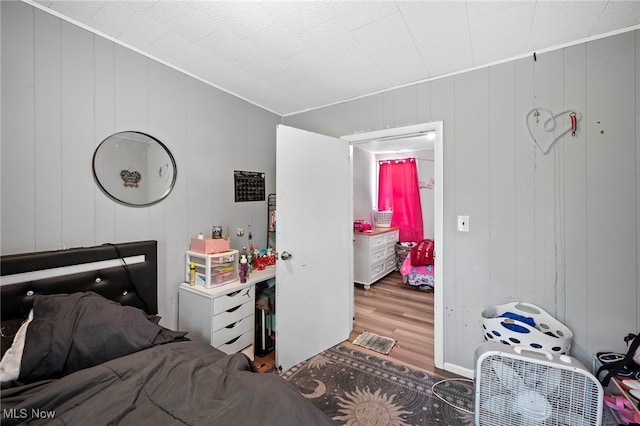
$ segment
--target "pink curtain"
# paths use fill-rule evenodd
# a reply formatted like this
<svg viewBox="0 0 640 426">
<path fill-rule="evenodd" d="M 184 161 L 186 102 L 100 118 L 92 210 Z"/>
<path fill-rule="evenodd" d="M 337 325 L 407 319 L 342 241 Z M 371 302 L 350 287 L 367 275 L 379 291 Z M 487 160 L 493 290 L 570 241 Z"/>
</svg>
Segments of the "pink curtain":
<svg viewBox="0 0 640 426">
<path fill-rule="evenodd" d="M 386 210 L 393 209 L 391 226 L 399 227 L 399 237 L 402 242 L 420 242 L 423 238 L 423 221 L 419 190 L 419 181 L 415 157 L 395 160 L 379 161 L 379 177 L 378 210 Z"/>
</svg>

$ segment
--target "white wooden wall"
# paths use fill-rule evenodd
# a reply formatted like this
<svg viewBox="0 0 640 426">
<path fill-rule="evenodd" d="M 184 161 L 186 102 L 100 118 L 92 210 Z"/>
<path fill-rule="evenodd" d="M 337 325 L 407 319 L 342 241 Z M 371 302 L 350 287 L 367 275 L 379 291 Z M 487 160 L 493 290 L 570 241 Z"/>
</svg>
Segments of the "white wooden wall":
<svg viewBox="0 0 640 426">
<path fill-rule="evenodd" d="M 254 242 L 258 248 L 266 244 L 267 202 L 234 203 L 233 169 L 266 172 L 266 193 L 275 192 L 275 130 L 279 117 L 121 46 L 21 2 L 1 2 L 2 82 L 1 197 L 1 253 L 5 254 L 147 239 L 157 240 L 159 244 L 159 307 L 164 326 L 175 327 L 177 318 L 177 288 L 184 279 L 184 253 L 192 236 L 211 232 L 211 225 L 226 225 L 232 235 L 231 243 L 234 248 L 248 245 L 246 237 L 235 238 L 235 228 L 252 225 Z M 91 163 L 94 149 L 107 135 L 124 130 L 144 131 L 161 140 L 172 151 L 177 163 L 177 186 L 166 199 L 152 207 L 134 208 L 120 205 L 105 196 L 93 181 Z"/>
<path fill-rule="evenodd" d="M 517 300 L 537 304 L 574 331 L 572 354 L 590 366 L 590 354 L 603 350 L 624 351 L 623 335 L 640 330 L 640 143 L 638 137 L 640 133 L 640 32 L 634 31 L 546 53 L 527 58 L 424 83 L 301 114 L 284 117 L 284 124 L 338 137 L 348 134 L 439 120 L 444 121 L 444 302 L 445 362 L 474 369 L 474 348 L 482 342 L 481 311 L 491 306 Z M 584 115 L 576 137 L 564 136 L 546 156 L 536 151 L 524 124 L 525 116 L 535 106 L 543 106 L 557 112 L 575 108 Z M 470 215 L 470 233 L 457 233 L 455 216 L 461 214 Z M 570 126 L 566 115 L 561 126 Z"/>
</svg>

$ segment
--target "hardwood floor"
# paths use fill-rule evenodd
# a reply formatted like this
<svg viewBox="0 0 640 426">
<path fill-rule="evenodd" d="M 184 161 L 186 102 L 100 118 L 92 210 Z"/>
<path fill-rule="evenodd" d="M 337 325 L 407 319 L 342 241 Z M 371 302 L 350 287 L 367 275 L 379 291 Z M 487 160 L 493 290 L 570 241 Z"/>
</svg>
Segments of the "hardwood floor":
<svg viewBox="0 0 640 426">
<path fill-rule="evenodd" d="M 433 321 L 434 313 L 433 305 L 434 295 L 432 291 L 424 291 L 403 283 L 399 272 L 393 272 L 372 285 L 368 291 L 362 286 L 355 283 L 355 318 L 354 327 L 346 344 L 360 350 L 416 369 L 438 374 L 445 377 L 456 377 L 450 373 L 436 368 L 433 361 L 434 345 Z M 367 331 L 398 340 L 396 344 L 387 356 L 350 343 L 363 331 Z M 255 362 L 261 372 L 273 371 L 274 351 L 264 357 L 256 357 Z"/>
<path fill-rule="evenodd" d="M 447 372 L 435 368 L 433 358 L 434 334 L 433 330 L 434 306 L 434 295 L 432 291 L 425 291 L 403 283 L 401 273 L 393 272 L 372 285 L 369 290 L 365 290 L 363 286 L 355 284 L 355 317 L 354 328 L 347 343 L 358 349 L 389 360 L 412 367 L 412 368 L 449 376 Z M 395 339 L 397 342 L 389 354 L 385 355 L 350 344 L 362 331 L 367 331 Z"/>
<path fill-rule="evenodd" d="M 259 373 L 269 373 L 275 371 L 275 351 L 271 351 L 271 352 L 262 357 L 255 355 L 254 358 L 254 363 L 258 369 Z"/>
</svg>

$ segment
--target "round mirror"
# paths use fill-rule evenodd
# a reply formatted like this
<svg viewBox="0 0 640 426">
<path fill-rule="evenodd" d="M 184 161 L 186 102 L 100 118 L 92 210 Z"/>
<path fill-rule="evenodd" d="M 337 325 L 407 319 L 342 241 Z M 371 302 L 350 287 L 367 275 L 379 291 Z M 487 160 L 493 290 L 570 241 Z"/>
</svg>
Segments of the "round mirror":
<svg viewBox="0 0 640 426">
<path fill-rule="evenodd" d="M 156 203 L 167 197 L 175 184 L 177 172 L 175 161 L 171 153 L 165 145 L 155 138 L 145 133 L 132 131 L 127 131 L 114 134 L 102 141 L 95 151 L 93 158 L 93 173 L 97 183 L 104 193 L 116 201 L 129 206 L 148 206 Z"/>
</svg>

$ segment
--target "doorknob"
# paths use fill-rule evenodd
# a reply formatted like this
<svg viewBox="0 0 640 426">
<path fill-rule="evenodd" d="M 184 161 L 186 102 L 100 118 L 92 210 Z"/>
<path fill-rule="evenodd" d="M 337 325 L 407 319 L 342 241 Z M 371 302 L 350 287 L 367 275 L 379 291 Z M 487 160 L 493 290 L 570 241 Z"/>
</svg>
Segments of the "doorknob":
<svg viewBox="0 0 640 426">
<path fill-rule="evenodd" d="M 281 259 L 286 261 L 292 258 L 292 256 L 289 252 L 285 251 L 283 251 L 281 255 Z"/>
</svg>

